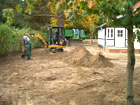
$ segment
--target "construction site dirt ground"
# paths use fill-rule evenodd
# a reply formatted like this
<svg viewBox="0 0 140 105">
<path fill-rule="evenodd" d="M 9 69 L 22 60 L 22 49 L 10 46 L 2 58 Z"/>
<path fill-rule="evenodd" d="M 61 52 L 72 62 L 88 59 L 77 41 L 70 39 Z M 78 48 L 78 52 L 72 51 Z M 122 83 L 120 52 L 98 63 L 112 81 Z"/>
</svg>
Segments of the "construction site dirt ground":
<svg viewBox="0 0 140 105">
<path fill-rule="evenodd" d="M 93 46 L 85 46 L 81 47 L 75 46 L 66 47 L 62 53 L 52 53 L 47 50 L 43 48 L 35 49 L 32 50 L 31 60 L 23 59 L 21 58 L 20 54 L 13 56 L 8 57 L 0 58 L 0 105 L 124 105 L 125 97 L 125 76 L 127 61 L 127 54 L 123 53 L 109 53 L 105 52 L 100 48 Z M 134 93 L 136 105 L 140 105 L 140 54 L 136 54 L 136 61 L 134 77 Z M 102 55 L 98 59 L 94 59 L 98 54 Z M 76 53 L 74 49 L 78 49 L 80 50 Z M 87 58 L 86 58 L 85 54 L 89 54 Z"/>
</svg>

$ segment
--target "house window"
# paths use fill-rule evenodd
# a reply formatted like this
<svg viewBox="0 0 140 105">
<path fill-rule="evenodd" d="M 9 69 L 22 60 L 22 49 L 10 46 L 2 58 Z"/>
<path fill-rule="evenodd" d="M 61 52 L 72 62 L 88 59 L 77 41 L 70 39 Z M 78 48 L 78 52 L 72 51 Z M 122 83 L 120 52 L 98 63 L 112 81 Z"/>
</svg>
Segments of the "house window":
<svg viewBox="0 0 140 105">
<path fill-rule="evenodd" d="M 113 37 L 113 29 L 108 29 L 108 37 Z"/>
<path fill-rule="evenodd" d="M 108 36 L 109 38 L 110 30 L 110 29 L 108 29 Z"/>
<path fill-rule="evenodd" d="M 113 29 L 111 29 L 111 37 L 113 37 Z"/>
<path fill-rule="evenodd" d="M 123 37 L 123 30 L 118 30 L 118 37 Z"/>
</svg>

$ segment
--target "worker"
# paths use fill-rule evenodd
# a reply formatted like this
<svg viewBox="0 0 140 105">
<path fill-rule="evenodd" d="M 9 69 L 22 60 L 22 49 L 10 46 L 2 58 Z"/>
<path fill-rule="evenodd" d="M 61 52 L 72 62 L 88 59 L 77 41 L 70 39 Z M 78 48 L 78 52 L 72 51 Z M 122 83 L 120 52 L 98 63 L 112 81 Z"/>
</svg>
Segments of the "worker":
<svg viewBox="0 0 140 105">
<path fill-rule="evenodd" d="M 31 56 L 31 43 L 30 39 L 26 36 L 22 37 L 24 38 L 25 46 L 25 47 L 27 50 L 27 59 L 30 60 Z"/>
<path fill-rule="evenodd" d="M 54 44 L 55 43 L 56 45 L 56 42 L 59 46 L 59 33 L 57 29 L 55 32 Z"/>
</svg>

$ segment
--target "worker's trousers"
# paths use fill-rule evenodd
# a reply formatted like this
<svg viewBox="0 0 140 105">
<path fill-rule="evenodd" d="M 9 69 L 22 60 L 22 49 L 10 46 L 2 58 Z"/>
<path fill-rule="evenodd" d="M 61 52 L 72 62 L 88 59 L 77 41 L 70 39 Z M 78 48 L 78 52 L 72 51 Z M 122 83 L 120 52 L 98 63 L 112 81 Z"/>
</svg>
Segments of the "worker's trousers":
<svg viewBox="0 0 140 105">
<path fill-rule="evenodd" d="M 27 44 L 27 59 L 30 60 L 31 56 L 31 41 L 28 41 Z"/>
</svg>

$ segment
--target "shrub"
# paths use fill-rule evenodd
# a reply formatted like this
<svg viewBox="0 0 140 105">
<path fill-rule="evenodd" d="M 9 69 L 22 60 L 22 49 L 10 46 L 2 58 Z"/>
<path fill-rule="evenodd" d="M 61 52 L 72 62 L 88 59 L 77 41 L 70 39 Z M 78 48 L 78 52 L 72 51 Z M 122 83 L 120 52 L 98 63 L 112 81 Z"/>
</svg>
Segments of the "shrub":
<svg viewBox="0 0 140 105">
<path fill-rule="evenodd" d="M 9 53 L 9 50 L 12 44 L 13 44 L 12 37 L 12 28 L 5 24 L 1 24 L 0 27 L 0 54 L 1 56 L 6 55 Z"/>
<path fill-rule="evenodd" d="M 24 33 L 40 33 L 40 34 L 45 40 L 47 37 L 48 36 L 39 31 L 31 30 L 28 28 L 16 29 L 18 28 L 11 27 L 5 24 L 0 24 L 0 56 L 5 56 L 11 54 L 16 54 L 17 52 L 21 52 L 24 47 L 23 41 L 23 37 Z M 31 38 L 32 46 L 32 48 L 35 48 L 42 47 L 42 45 L 40 41 L 36 38 L 32 37 L 34 38 Z"/>
</svg>

